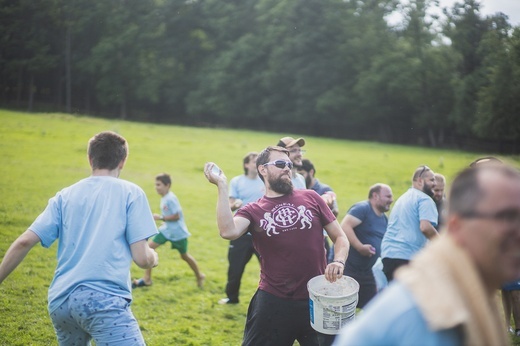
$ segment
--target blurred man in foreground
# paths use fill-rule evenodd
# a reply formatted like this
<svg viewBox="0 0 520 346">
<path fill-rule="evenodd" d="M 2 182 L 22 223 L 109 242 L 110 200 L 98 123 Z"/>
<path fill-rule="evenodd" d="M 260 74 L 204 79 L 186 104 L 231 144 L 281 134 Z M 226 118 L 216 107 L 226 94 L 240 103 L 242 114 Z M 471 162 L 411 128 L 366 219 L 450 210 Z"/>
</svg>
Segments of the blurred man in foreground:
<svg viewBox="0 0 520 346">
<path fill-rule="evenodd" d="M 505 324 L 496 303 L 496 290 L 504 284 L 520 277 L 520 172 L 506 165 L 484 165 L 464 170 L 453 181 L 448 199 L 448 209 L 445 226 L 440 236 L 435 239 L 406 266 L 396 271 L 394 283 L 370 304 L 358 320 L 346 327 L 335 341 L 336 345 L 509 345 Z"/>
</svg>

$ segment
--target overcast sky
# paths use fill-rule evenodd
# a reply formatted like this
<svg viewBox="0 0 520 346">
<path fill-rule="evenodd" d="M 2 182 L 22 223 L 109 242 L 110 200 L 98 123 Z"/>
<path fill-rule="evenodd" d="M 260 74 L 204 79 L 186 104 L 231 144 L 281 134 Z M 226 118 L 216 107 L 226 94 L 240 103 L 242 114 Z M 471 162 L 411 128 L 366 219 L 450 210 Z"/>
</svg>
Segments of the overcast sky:
<svg viewBox="0 0 520 346">
<path fill-rule="evenodd" d="M 481 5 L 481 14 L 485 16 L 498 12 L 502 12 L 509 17 L 509 22 L 514 26 L 520 25 L 520 0 L 480 0 Z M 457 0 L 440 0 L 440 5 L 443 7 L 451 7 Z"/>
</svg>

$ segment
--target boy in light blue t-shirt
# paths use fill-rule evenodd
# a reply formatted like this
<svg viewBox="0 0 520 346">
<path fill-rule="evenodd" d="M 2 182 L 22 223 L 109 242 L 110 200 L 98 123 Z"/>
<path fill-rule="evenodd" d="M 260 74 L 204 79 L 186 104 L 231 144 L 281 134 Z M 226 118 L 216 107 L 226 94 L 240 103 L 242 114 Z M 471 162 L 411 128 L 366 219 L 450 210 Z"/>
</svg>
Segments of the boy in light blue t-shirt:
<svg viewBox="0 0 520 346">
<path fill-rule="evenodd" d="M 206 276 L 200 272 L 195 258 L 188 253 L 188 238 L 191 234 L 189 232 L 185 222 L 181 206 L 177 197 L 170 191 L 171 183 L 171 178 L 167 173 L 163 173 L 156 176 L 155 187 L 158 194 L 162 196 L 160 204 L 161 214 L 153 214 L 154 220 L 160 220 L 164 221 L 159 228 L 159 233 L 150 240 L 149 245 L 153 250 L 170 240 L 171 248 L 178 250 L 183 260 L 186 261 L 195 274 L 198 287 L 202 288 Z M 132 284 L 133 288 L 153 285 L 151 275 L 153 269 L 150 268 L 145 270 L 143 278 L 134 280 Z"/>
</svg>

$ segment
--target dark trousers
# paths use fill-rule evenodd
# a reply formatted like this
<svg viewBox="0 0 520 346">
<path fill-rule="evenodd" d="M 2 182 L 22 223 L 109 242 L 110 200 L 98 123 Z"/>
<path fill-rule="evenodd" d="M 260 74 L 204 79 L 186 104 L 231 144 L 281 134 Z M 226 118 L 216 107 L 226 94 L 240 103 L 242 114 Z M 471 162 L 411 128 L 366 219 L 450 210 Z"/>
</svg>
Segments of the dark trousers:
<svg viewBox="0 0 520 346">
<path fill-rule="evenodd" d="M 393 280 L 395 270 L 404 265 L 408 264 L 410 260 L 400 259 L 388 258 L 384 258 L 382 259 L 383 267 L 383 271 L 389 283 Z"/>
<path fill-rule="evenodd" d="M 360 285 L 358 294 L 359 300 L 358 298 L 357 308 L 363 309 L 368 302 L 377 294 L 377 290 L 376 283 L 374 276 L 371 270 L 368 272 L 363 272 L 355 270 L 348 265 L 347 263 L 344 270 L 344 275 L 350 276 L 357 281 Z"/>
<path fill-rule="evenodd" d="M 291 300 L 280 298 L 261 290 L 257 290 L 252 299 L 249 305 L 244 333 L 243 346 L 292 346 L 296 339 L 301 346 L 319 346 L 318 333 L 312 327 L 310 323 L 309 300 Z"/>
<path fill-rule="evenodd" d="M 244 235 L 234 240 L 230 241 L 230 244 L 228 252 L 228 260 L 229 264 L 228 271 L 228 280 L 226 286 L 226 294 L 231 303 L 238 303 L 239 299 L 239 292 L 241 281 L 246 265 L 250 260 L 254 254 L 259 257 L 253 246 L 252 237 L 249 233 Z"/>
</svg>

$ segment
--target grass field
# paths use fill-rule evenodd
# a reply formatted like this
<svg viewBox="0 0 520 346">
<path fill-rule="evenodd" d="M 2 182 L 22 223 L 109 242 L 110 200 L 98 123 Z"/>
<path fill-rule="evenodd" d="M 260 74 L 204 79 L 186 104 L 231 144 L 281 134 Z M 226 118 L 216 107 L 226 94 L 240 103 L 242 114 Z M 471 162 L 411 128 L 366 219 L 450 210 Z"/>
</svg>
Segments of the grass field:
<svg viewBox="0 0 520 346">
<path fill-rule="evenodd" d="M 137 183 L 146 191 L 152 211 L 158 212 L 160 199 L 154 188 L 154 176 L 164 171 L 173 175 L 172 191 L 179 197 L 192 236 L 189 240 L 189 250 L 207 277 L 204 289 L 197 289 L 194 275 L 177 253 L 164 246 L 159 248 L 160 264 L 154 271 L 154 286 L 134 291 L 133 309 L 149 345 L 240 345 L 248 302 L 256 287 L 259 275 L 259 265 L 254 258 L 247 267 L 242 283 L 240 305 L 221 306 L 216 303 L 224 295 L 227 267 L 227 241 L 219 238 L 215 218 L 216 188 L 205 180 L 201 169 L 206 161 L 215 161 L 229 178 L 242 173 L 241 159 L 249 151 L 259 151 L 269 145 L 276 144 L 279 138 L 287 135 L 298 136 L 291 132 L 276 133 L 183 127 L 126 122 L 60 114 L 28 114 L 0 110 L 0 259 L 14 239 L 25 230 L 45 207 L 48 199 L 61 189 L 91 174 L 85 154 L 87 141 L 93 134 L 105 130 L 113 130 L 124 136 L 130 143 L 130 156 L 121 178 Z M 409 187 L 412 172 L 419 165 L 426 164 L 447 177 L 448 183 L 457 172 L 481 154 L 311 137 L 306 137 L 306 157 L 314 162 L 320 180 L 332 186 L 337 194 L 341 219 L 350 205 L 366 198 L 368 187 L 378 181 L 390 184 L 396 198 Z M 56 341 L 46 306 L 48 289 L 55 265 L 56 243 L 49 250 L 37 245 L 22 263 L 0 287 L 0 345 L 55 345 Z M 133 264 L 132 277 L 141 277 L 143 271 Z M 518 163 L 518 157 L 507 157 L 507 161 Z"/>
</svg>

